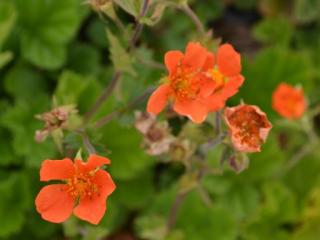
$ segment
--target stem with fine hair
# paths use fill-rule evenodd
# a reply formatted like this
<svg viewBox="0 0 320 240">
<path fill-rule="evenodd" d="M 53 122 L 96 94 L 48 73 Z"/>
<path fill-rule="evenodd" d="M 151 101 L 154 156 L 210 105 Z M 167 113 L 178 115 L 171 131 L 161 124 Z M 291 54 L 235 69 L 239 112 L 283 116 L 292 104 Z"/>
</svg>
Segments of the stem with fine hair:
<svg viewBox="0 0 320 240">
<path fill-rule="evenodd" d="M 87 134 L 83 129 L 78 130 L 77 132 L 81 137 L 83 142 L 83 146 L 84 145 L 86 149 L 89 154 L 93 154 L 97 152 L 96 151 L 92 144 L 91 143 Z"/>
<path fill-rule="evenodd" d="M 182 192 L 178 193 L 173 203 L 173 204 L 170 209 L 168 217 L 167 226 L 167 232 L 170 232 L 173 228 L 176 222 L 177 218 L 178 211 L 180 207 L 180 206 L 184 200 L 188 193 L 189 192 Z"/>
<path fill-rule="evenodd" d="M 205 29 L 202 23 L 198 17 L 190 7 L 187 3 L 186 4 L 182 4 L 179 8 L 192 20 L 195 25 L 197 30 L 200 35 L 205 35 Z"/>
<path fill-rule="evenodd" d="M 101 106 L 108 98 L 112 93 L 120 79 L 122 75 L 122 71 L 116 70 L 109 84 L 98 98 L 95 103 L 89 111 L 85 114 L 84 119 L 84 123 L 87 123 L 90 119 L 98 110 Z M 138 39 L 141 34 L 143 28 L 143 24 L 139 20 L 144 17 L 147 11 L 149 4 L 149 0 L 144 0 L 140 13 L 137 20 L 138 21 L 136 25 L 132 36 L 130 40 L 128 45 L 127 52 L 128 52 L 132 51 Z"/>
<path fill-rule="evenodd" d="M 95 124 L 95 128 L 99 128 L 111 121 L 111 120 L 119 115 L 124 112 L 133 107 L 140 102 L 146 98 L 150 93 L 154 91 L 154 88 L 148 88 L 143 94 L 130 101 L 128 105 L 123 108 L 120 109 L 110 113 L 98 120 Z"/>
</svg>

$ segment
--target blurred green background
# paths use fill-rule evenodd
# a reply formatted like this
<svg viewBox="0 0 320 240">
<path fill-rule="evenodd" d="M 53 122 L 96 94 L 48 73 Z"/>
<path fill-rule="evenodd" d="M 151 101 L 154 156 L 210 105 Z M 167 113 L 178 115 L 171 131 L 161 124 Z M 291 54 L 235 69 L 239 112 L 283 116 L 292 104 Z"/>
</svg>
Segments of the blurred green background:
<svg viewBox="0 0 320 240">
<path fill-rule="evenodd" d="M 177 182 L 184 169 L 180 163 L 164 164 L 147 155 L 141 147 L 142 136 L 133 128 L 134 115 L 132 110 L 127 112 L 97 131 L 89 131 L 89 135 L 101 154 L 108 154 L 112 162 L 110 171 L 117 185 L 117 191 L 108 199 L 108 212 L 99 226 L 92 226 L 72 218 L 68 222 L 59 225 L 44 222 L 35 210 L 34 199 L 43 184 L 39 183 L 39 168 L 43 159 L 62 159 L 50 138 L 40 145 L 34 141 L 34 131 L 43 127 L 43 123 L 35 119 L 33 115 L 50 110 L 54 94 L 59 105 L 76 104 L 81 115 L 87 112 L 112 77 L 113 65 L 109 55 L 120 44 L 124 45 L 132 30 L 135 19 L 118 6 L 115 10 L 125 26 L 124 32 L 120 32 L 116 25 L 105 17 L 103 21 L 100 16 L 81 0 L 0 0 L 0 239 L 101 239 L 120 240 L 143 239 L 162 239 L 167 214 L 177 189 Z M 320 239 L 320 152 L 318 148 L 306 156 L 289 173 L 281 174 L 287 159 L 308 142 L 307 136 L 300 130 L 290 126 L 276 125 L 280 118 L 271 108 L 271 94 L 279 82 L 298 84 L 304 88 L 310 108 L 317 105 L 320 101 L 320 0 L 189 0 L 191 7 L 208 29 L 213 29 L 214 37 L 232 43 L 242 55 L 243 71 L 246 80 L 238 95 L 230 101 L 230 105 L 238 104 L 241 98 L 247 103 L 260 106 L 269 116 L 274 128 L 261 153 L 250 155 L 251 162 L 249 169 L 238 175 L 227 169 L 222 176 L 208 176 L 202 180 L 213 202 L 213 207 L 207 208 L 196 191 L 191 192 L 181 207 L 175 229 L 167 239 L 176 240 L 256 240 L 316 240 Z M 122 107 L 150 86 L 154 86 L 166 74 L 164 70 L 143 65 L 141 59 L 145 62 L 162 62 L 164 53 L 171 49 L 183 49 L 188 41 L 195 39 L 196 31 L 190 19 L 179 10 L 167 7 L 159 23 L 154 26 L 145 27 L 134 54 L 126 60 L 125 73 L 111 98 L 101 107 L 95 119 Z M 82 145 L 81 138 L 73 133 L 66 133 L 64 144 L 70 156 Z M 219 148 L 208 154 L 208 162 L 214 166 L 218 163 Z M 320 116 L 316 116 L 314 122 L 318 131 L 320 124 Z M 138 108 L 145 109 L 145 101 Z M 106 28 L 110 33 L 107 39 Z"/>
</svg>

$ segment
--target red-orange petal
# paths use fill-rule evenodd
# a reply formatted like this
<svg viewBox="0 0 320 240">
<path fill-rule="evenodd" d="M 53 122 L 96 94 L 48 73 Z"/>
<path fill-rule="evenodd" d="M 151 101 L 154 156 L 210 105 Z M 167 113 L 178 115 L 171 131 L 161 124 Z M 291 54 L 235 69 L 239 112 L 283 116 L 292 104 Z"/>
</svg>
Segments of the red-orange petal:
<svg viewBox="0 0 320 240">
<path fill-rule="evenodd" d="M 175 71 L 175 70 L 177 66 L 181 61 L 184 55 L 183 54 L 181 51 L 173 50 L 175 51 L 170 51 L 165 54 L 164 60 L 166 67 L 168 70 L 169 74 L 170 74 Z"/>
<path fill-rule="evenodd" d="M 64 184 L 52 184 L 54 185 L 49 185 L 42 188 L 38 194 L 35 200 L 36 209 L 41 215 L 43 219 L 55 223 L 59 223 L 63 222 L 68 219 L 72 212 L 74 204 L 74 200 L 71 196 L 67 191 L 67 186 Z"/>
<path fill-rule="evenodd" d="M 95 154 L 90 154 L 89 158 L 88 158 L 87 162 L 84 162 L 78 159 L 75 160 L 75 164 L 78 170 L 83 173 L 88 172 L 89 172 L 96 169 L 98 167 L 100 167 L 104 165 L 110 164 L 111 162 L 109 159 Z"/>
<path fill-rule="evenodd" d="M 103 170 L 98 170 L 100 171 L 97 171 L 92 181 L 93 181 L 93 183 L 97 185 L 99 189 L 99 194 L 101 199 L 104 201 L 104 199 L 108 196 L 115 190 L 116 186 L 111 177 L 109 173 Z"/>
<path fill-rule="evenodd" d="M 228 77 L 231 77 L 240 74 L 241 70 L 241 61 L 240 54 L 234 50 L 234 48 L 229 44 L 224 44 L 219 47 L 217 55 L 217 64 L 219 69 L 221 73 Z"/>
<path fill-rule="evenodd" d="M 102 200 L 98 195 L 94 195 L 96 196 L 82 198 L 79 203 L 75 208 L 73 212 L 75 216 L 76 216 L 81 219 L 89 222 L 93 224 L 97 224 L 100 222 L 104 215 L 106 210 L 106 200 L 104 199 Z"/>
<path fill-rule="evenodd" d="M 98 224 L 102 218 L 105 212 L 106 208 L 106 198 L 114 191 L 116 187 L 110 175 L 106 171 L 102 170 L 98 170 L 95 175 L 92 181 L 98 188 L 98 192 L 94 195 L 90 197 L 89 196 L 81 199 L 78 206 L 74 210 L 74 214 L 81 219 L 85 220 L 93 224 Z"/>
<path fill-rule="evenodd" d="M 238 76 L 230 77 L 229 80 L 225 85 L 221 92 L 221 96 L 222 95 L 224 100 L 226 101 L 229 98 L 235 95 L 239 90 L 239 89 L 242 85 L 244 81 L 244 77 L 241 75 L 236 75 Z"/>
<path fill-rule="evenodd" d="M 184 65 L 187 65 L 195 69 L 202 68 L 207 58 L 207 51 L 200 43 L 196 42 L 191 42 L 187 44 L 185 55 L 182 61 L 183 66 Z"/>
<path fill-rule="evenodd" d="M 201 83 L 200 96 L 204 98 L 208 97 L 210 95 L 214 92 L 215 89 L 217 84 L 216 83 L 215 81 L 214 81 L 210 78 L 204 76 L 202 79 Z"/>
<path fill-rule="evenodd" d="M 231 97 L 235 95 L 238 91 L 240 86 L 242 85 L 244 81 L 244 77 L 241 75 L 240 75 L 233 77 L 229 78 L 229 80 L 221 90 L 215 93 L 208 97 L 207 102 L 208 107 L 209 111 L 217 111 L 221 109 L 225 106 L 225 102 Z"/>
<path fill-rule="evenodd" d="M 147 108 L 147 112 L 157 115 L 158 114 L 163 110 L 166 104 L 169 97 L 170 91 L 170 87 L 168 84 L 164 84 L 160 86 L 153 92 L 148 101 Z"/>
<path fill-rule="evenodd" d="M 215 62 L 215 57 L 213 53 L 208 52 L 207 55 L 205 62 L 203 66 L 203 71 L 207 71 L 214 68 Z"/>
<path fill-rule="evenodd" d="M 208 97 L 207 102 L 207 107 L 210 112 L 215 112 L 220 110 L 225 106 L 225 102 L 226 102 L 222 96 L 218 94 L 211 95 L 213 96 Z"/>
<path fill-rule="evenodd" d="M 102 165 L 107 165 L 111 163 L 110 159 L 94 154 L 90 154 L 88 160 L 88 165 L 89 165 L 94 168 L 104 166 Z"/>
<path fill-rule="evenodd" d="M 42 181 L 57 180 L 63 180 L 71 177 L 74 173 L 74 166 L 73 161 L 68 158 L 66 158 L 62 160 L 47 160 L 43 161 L 40 171 L 40 180 Z"/>
<path fill-rule="evenodd" d="M 191 120 L 196 123 L 201 123 L 206 119 L 208 112 L 208 110 L 205 104 L 197 100 L 185 101 L 176 100 L 173 107 L 174 111 L 175 111 L 181 115 L 186 116 Z"/>
</svg>

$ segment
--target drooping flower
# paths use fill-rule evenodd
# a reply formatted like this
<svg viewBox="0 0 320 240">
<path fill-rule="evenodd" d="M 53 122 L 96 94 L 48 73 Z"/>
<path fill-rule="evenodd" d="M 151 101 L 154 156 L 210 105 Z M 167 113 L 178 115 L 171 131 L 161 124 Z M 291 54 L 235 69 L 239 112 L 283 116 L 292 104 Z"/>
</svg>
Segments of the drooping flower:
<svg viewBox="0 0 320 240">
<path fill-rule="evenodd" d="M 229 133 L 231 137 L 231 140 L 235 149 L 241 152 L 259 152 L 261 149 L 261 145 L 265 142 L 270 130 L 271 130 L 272 126 L 267 117 L 265 113 L 261 111 L 259 107 L 252 105 L 241 104 L 235 107 L 226 108 L 224 112 L 224 119 L 229 129 Z"/>
<path fill-rule="evenodd" d="M 45 123 L 45 127 L 41 130 L 37 130 L 35 134 L 35 139 L 37 142 L 41 142 L 45 140 L 48 135 L 53 131 L 60 128 L 62 129 L 66 128 L 67 122 L 71 114 L 73 114 L 77 113 L 77 111 L 74 105 L 67 105 L 63 106 L 60 106 L 52 109 L 51 111 L 36 115 L 35 117 Z"/>
<path fill-rule="evenodd" d="M 198 43 L 190 42 L 186 48 L 185 54 L 179 51 L 170 51 L 165 54 L 165 64 L 168 71 L 168 75 L 165 82 L 160 86 L 156 90 L 151 96 L 148 102 L 147 109 L 148 113 L 158 114 L 163 110 L 168 100 L 173 100 L 173 110 L 179 114 L 188 117 L 193 121 L 197 123 L 200 123 L 204 121 L 207 115 L 208 111 L 207 101 L 205 99 L 209 93 L 213 91 L 215 83 L 202 74 L 207 71 L 206 64 L 209 54 L 207 50 Z"/>
<path fill-rule="evenodd" d="M 134 113 L 136 118 L 135 126 L 138 131 L 144 136 L 143 146 L 146 150 L 148 154 L 153 155 L 160 155 L 168 152 L 170 148 L 170 145 L 174 142 L 175 138 L 170 132 L 170 128 L 169 127 L 168 122 L 164 121 L 160 122 L 156 121 L 155 116 L 145 112 L 138 112 Z"/>
<path fill-rule="evenodd" d="M 61 184 L 53 184 L 43 187 L 38 194 L 35 200 L 36 209 L 41 214 L 42 218 L 50 222 L 59 223 L 63 222 L 69 218 L 72 213 L 79 218 L 94 224 L 98 224 L 104 215 L 106 210 L 106 199 L 115 189 L 115 185 L 109 173 L 101 169 L 104 164 L 110 164 L 110 160 L 106 158 L 97 155 L 91 154 L 86 162 L 77 159 L 73 162 L 69 157 L 62 160 L 45 160 L 42 164 L 40 171 L 40 181 L 60 180 Z"/>
<path fill-rule="evenodd" d="M 272 106 L 275 111 L 280 115 L 288 119 L 296 119 L 301 118 L 305 111 L 307 104 L 304 96 L 303 89 L 299 88 L 296 88 L 288 84 L 284 83 L 280 83 L 276 89 L 273 93 L 272 98 Z"/>
<path fill-rule="evenodd" d="M 223 44 L 218 50 L 216 62 L 214 54 L 209 52 L 198 43 L 191 42 L 187 45 L 185 54 L 179 51 L 169 51 L 165 56 L 165 64 L 168 70 L 169 74 L 165 81 L 151 96 L 148 102 L 147 111 L 150 113 L 157 114 L 161 112 L 169 99 L 173 100 L 173 110 L 179 114 L 190 118 L 193 122 L 200 123 L 206 119 L 208 112 L 216 111 L 223 108 L 227 99 L 237 93 L 238 89 L 242 84 L 245 79 L 240 74 L 241 69 L 240 56 L 233 48 L 230 44 Z"/>
</svg>

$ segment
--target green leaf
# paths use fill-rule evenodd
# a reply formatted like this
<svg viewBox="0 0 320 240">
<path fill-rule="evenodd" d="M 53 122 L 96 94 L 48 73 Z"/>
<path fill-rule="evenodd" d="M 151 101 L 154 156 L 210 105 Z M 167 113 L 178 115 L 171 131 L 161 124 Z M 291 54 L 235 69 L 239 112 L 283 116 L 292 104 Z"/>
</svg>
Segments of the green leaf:
<svg viewBox="0 0 320 240">
<path fill-rule="evenodd" d="M 86 226 L 86 233 L 83 237 L 82 240 L 92 240 L 103 239 L 103 237 L 107 235 L 109 232 L 107 228 L 100 226 Z"/>
<path fill-rule="evenodd" d="M 64 71 L 60 76 L 58 80 L 58 84 L 56 89 L 54 95 L 56 98 L 59 105 L 77 104 L 80 99 L 80 96 L 82 93 L 89 85 L 92 81 L 92 79 L 84 77 L 80 75 L 70 71 Z"/>
<path fill-rule="evenodd" d="M 0 196 L 1 194 L 0 203 L 0 218 L 1 220 L 0 237 L 8 238 L 12 234 L 20 230 L 25 220 L 25 212 L 29 206 L 32 202 L 29 190 L 28 178 L 22 173 L 11 173 L 10 175 L 2 173 L 0 175 Z"/>
<path fill-rule="evenodd" d="M 49 157 L 55 157 L 56 152 L 53 144 L 51 140 L 49 139 L 43 143 L 37 144 L 34 139 L 35 130 L 43 128 L 43 123 L 35 119 L 34 116 L 37 114 L 48 110 L 50 103 L 49 98 L 44 96 L 39 95 L 33 99 L 28 101 L 23 100 L 19 100 L 10 108 L 3 113 L 0 120 L 0 124 L 5 128 L 11 131 L 13 137 L 9 141 L 12 146 L 17 158 L 22 158 L 27 166 L 35 167 L 39 167 L 42 160 L 46 159 Z"/>
<path fill-rule="evenodd" d="M 226 210 L 217 205 L 210 208 L 205 206 L 197 191 L 191 191 L 187 196 L 180 206 L 177 217 L 177 224 L 173 230 L 180 231 L 183 235 L 185 240 L 196 240 L 211 239 L 213 238 L 219 240 L 235 240 L 237 235 L 237 228 L 235 218 Z M 142 216 L 146 218 L 149 217 L 160 219 L 159 224 L 161 223 L 161 217 L 166 220 L 177 193 L 177 187 L 172 187 L 163 192 L 155 196 L 155 198 Z M 157 230 L 161 231 L 161 227 Z"/>
<path fill-rule="evenodd" d="M 32 63 L 40 67 L 48 69 L 56 69 L 62 66 L 66 59 L 66 54 L 65 47 L 61 44 L 46 42 L 39 38 L 36 38 L 32 35 L 23 35 L 21 39 L 21 47 L 23 56 Z"/>
<path fill-rule="evenodd" d="M 86 30 L 86 35 L 90 40 L 93 44 L 99 48 L 106 48 L 108 45 L 108 43 L 104 34 L 100 34 L 105 31 L 105 27 L 104 23 L 100 20 L 98 19 L 94 19 L 94 20 L 90 22 L 88 27 Z"/>
<path fill-rule="evenodd" d="M 152 165 L 155 163 L 155 159 L 149 158 L 141 147 L 141 143 L 142 139 L 140 134 L 133 128 L 125 127 L 120 126 L 119 124 L 114 121 L 108 123 L 102 130 L 103 135 L 100 141 L 102 143 L 111 151 L 110 158 L 112 163 L 110 167 L 110 171 L 113 177 L 120 180 L 125 180 L 132 179 L 139 176 L 141 174 Z"/>
<path fill-rule="evenodd" d="M 6 2 L 2 2 L 1 0 L 0 5 L 0 69 L 5 66 L 8 62 L 12 60 L 14 54 L 10 51 L 1 52 L 4 43 L 7 38 L 11 32 L 13 26 L 16 20 L 16 12 L 14 7 L 12 3 L 8 1 Z"/>
<path fill-rule="evenodd" d="M 122 180 L 117 181 L 117 187 L 121 191 L 115 191 L 113 197 L 129 209 L 135 210 L 136 209 L 140 209 L 147 205 L 151 201 L 154 191 L 154 187 L 152 183 L 153 178 L 153 174 L 148 170 L 135 178 L 128 181 L 120 181 Z"/>
<path fill-rule="evenodd" d="M 71 70 L 84 75 L 91 75 L 95 76 L 97 75 L 99 70 L 100 70 L 100 65 L 101 55 L 100 55 L 98 50 L 92 46 L 90 45 L 79 43 L 75 43 L 77 44 L 73 44 L 73 46 L 70 50 L 68 58 L 68 64 L 67 64 L 70 69 Z"/>
<path fill-rule="evenodd" d="M 116 70 L 126 72 L 131 74 L 134 75 L 136 74 L 132 66 L 132 60 L 129 55 L 123 47 L 120 42 L 115 35 L 113 35 L 111 31 L 107 30 L 107 35 L 110 45 L 110 49 L 109 49 L 111 57 L 111 60 Z"/>
<path fill-rule="evenodd" d="M 0 70 L 3 67 L 13 59 L 13 53 L 9 51 L 4 51 L 6 52 L 0 53 Z"/>
<path fill-rule="evenodd" d="M 268 44 L 288 45 L 290 42 L 293 32 L 293 27 L 287 19 L 283 18 L 266 18 L 255 26 L 254 31 L 254 35 L 257 39 L 263 43 Z"/>
<path fill-rule="evenodd" d="M 5 90 L 17 99 L 32 100 L 35 92 L 42 93 L 46 92 L 47 88 L 46 82 L 41 75 L 25 65 L 21 64 L 17 64 L 17 65 L 10 69 L 5 76 L 4 79 Z"/>
<path fill-rule="evenodd" d="M 14 154 L 12 146 L 8 140 L 6 139 L 10 139 L 12 137 L 9 131 L 5 130 L 7 129 L 0 128 L 0 149 L 1 155 L 0 162 L 0 166 L 4 166 L 19 162 L 19 159 L 16 158 Z"/>
<path fill-rule="evenodd" d="M 268 224 L 280 224 L 294 221 L 297 215 L 296 204 L 297 204 L 295 196 L 291 190 L 281 182 L 277 182 L 265 182 L 263 188 L 263 198 L 264 200 L 261 206 L 259 217 Z"/>
<path fill-rule="evenodd" d="M 298 215 L 297 212 L 296 198 L 292 191 L 282 183 L 279 181 L 269 181 L 263 183 L 262 190 L 262 196 L 260 196 L 261 201 L 256 212 L 248 218 L 242 234 L 244 239 L 253 240 L 257 239 L 268 240 L 271 234 L 273 239 L 280 240 L 291 240 L 292 238 L 290 232 L 286 229 L 285 225 L 289 226 L 294 224 Z"/>
<path fill-rule="evenodd" d="M 159 240 L 164 240 L 166 233 L 166 220 L 164 217 L 157 215 L 147 215 L 138 218 L 135 223 L 135 228 L 139 235 L 142 239 Z"/>
<path fill-rule="evenodd" d="M 298 201 L 301 205 L 304 201 L 313 187 L 317 186 L 317 179 L 319 179 L 320 163 L 318 160 L 320 155 L 316 152 L 302 158 L 298 164 L 286 175 L 284 180 L 287 184 L 295 193 L 298 199 Z"/>
<path fill-rule="evenodd" d="M 254 182 L 255 181 L 264 180 L 274 176 L 280 172 L 281 172 L 281 168 L 283 164 L 286 159 L 286 155 L 284 151 L 280 149 L 277 140 L 276 135 L 271 133 L 268 137 L 267 141 L 262 147 L 262 151 L 258 153 L 254 153 L 249 155 L 250 160 L 250 164 L 249 168 L 240 174 L 240 178 L 245 181 L 250 181 Z"/>
<path fill-rule="evenodd" d="M 133 0 L 135 1 L 129 0 L 114 0 L 115 4 L 116 4 L 122 8 L 125 11 L 131 15 L 135 17 L 137 17 L 138 16 L 140 12 L 141 0 Z"/>
<path fill-rule="evenodd" d="M 178 216 L 176 228 L 184 232 L 185 240 L 196 240 L 211 239 L 213 238 L 217 240 L 235 240 L 237 235 L 237 229 L 236 222 L 233 216 L 226 210 L 218 206 L 214 206 L 210 208 L 206 207 L 203 203 L 198 194 L 194 191 L 189 194 L 186 199 L 181 206 Z M 202 226 L 206 226 L 205 228 Z"/>
<path fill-rule="evenodd" d="M 239 183 L 235 183 L 225 195 L 221 198 L 217 199 L 217 204 L 222 204 L 223 208 L 228 210 L 233 215 L 238 219 L 241 220 L 245 219 L 252 215 L 256 212 L 259 202 L 259 194 L 257 190 L 254 186 L 247 184 L 246 185 Z"/>
<path fill-rule="evenodd" d="M 15 22 L 16 18 L 16 12 L 12 2 L 6 1 L 5 2 L 1 1 L 0 4 L 0 51 L 4 42 L 7 38 L 10 33 L 13 26 Z M 1 62 L 0 65 L 1 67 Z"/>
<path fill-rule="evenodd" d="M 311 219 L 313 220 L 309 221 L 300 227 L 295 233 L 292 239 L 293 240 L 318 240 L 320 235 L 320 227 L 319 229 L 320 222 L 320 218 L 315 218 L 317 219 Z"/>
<path fill-rule="evenodd" d="M 320 2 L 316 0 L 295 0 L 294 7 L 294 15 L 297 21 L 301 22 L 302 23 L 308 23 L 312 21 L 317 20 L 319 21 Z"/>
<path fill-rule="evenodd" d="M 79 8 L 79 0 L 73 0 L 66 1 L 62 0 L 47 1 L 39 0 L 32 0 L 28 1 L 20 0 L 15 0 L 16 5 L 19 15 L 19 24 L 22 30 L 21 33 L 21 45 L 22 55 L 32 63 L 40 67 L 51 69 L 56 69 L 64 64 L 66 57 L 66 45 L 74 35 L 83 16 Z"/>
</svg>

